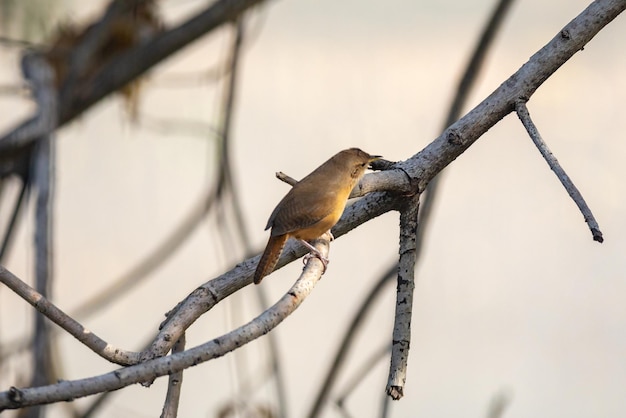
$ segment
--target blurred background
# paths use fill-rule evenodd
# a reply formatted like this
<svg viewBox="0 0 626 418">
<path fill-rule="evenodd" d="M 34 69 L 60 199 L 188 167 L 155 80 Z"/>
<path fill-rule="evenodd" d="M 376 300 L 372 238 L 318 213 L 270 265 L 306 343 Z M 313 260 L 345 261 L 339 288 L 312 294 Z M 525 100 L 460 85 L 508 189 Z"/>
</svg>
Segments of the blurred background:
<svg viewBox="0 0 626 418">
<path fill-rule="evenodd" d="M 215 185 L 221 145 L 217 134 L 226 79 L 214 74 L 229 57 L 234 27 L 222 26 L 156 67 L 142 81 L 134 116 L 120 97 L 109 97 L 60 130 L 56 137 L 56 192 L 54 200 L 54 303 L 69 314 L 83 308 L 81 323 L 115 346 L 137 351 L 153 337 L 166 312 L 197 287 L 265 246 L 267 218 L 288 187 L 273 176 L 278 170 L 300 179 L 340 149 L 356 146 L 394 161 L 411 157 L 438 136 L 460 76 L 495 1 L 377 1 L 283 0 L 263 4 L 247 13 L 230 139 L 234 192 L 210 210 L 180 247 L 151 273 L 95 312 L 84 313 L 84 306 L 151 254 L 205 199 Z M 493 403 L 506 404 L 505 417 L 623 417 L 626 413 L 626 211 L 625 70 L 626 20 L 620 15 L 541 87 L 527 105 L 542 135 L 591 207 L 604 233 L 604 244 L 594 242 L 580 213 L 540 155 L 514 114 L 506 117 L 443 172 L 440 190 L 417 271 L 408 376 L 403 400 L 389 405 L 388 417 L 484 417 L 493 412 Z M 397 260 L 398 214 L 389 212 L 332 243 L 329 269 L 306 302 L 274 331 L 286 388 L 286 417 L 307 415 L 349 322 L 374 283 Z M 277 416 L 276 390 L 270 371 L 267 335 L 236 352 L 185 371 L 179 417 L 260 416 L 264 407 Z M 390 356 L 375 356 L 391 344 L 396 287 L 390 281 L 372 307 L 320 417 L 381 417 Z M 586 0 L 537 1 L 514 2 L 463 113 L 480 102 L 589 4 Z M 60 24 L 84 24 L 100 17 L 106 1 L 3 1 L 3 35 L 40 44 L 50 39 Z M 32 331 L 33 308 L 4 287 L 0 289 L 0 389 L 28 384 L 30 359 L 24 345 Z M 254 286 L 247 287 L 221 303 L 190 328 L 186 346 L 196 346 L 251 320 L 262 311 Z M 161 412 L 167 381 L 162 377 L 149 389 L 136 385 L 113 393 L 96 417 L 154 417 Z M 117 369 L 68 336 L 59 333 L 54 349 L 60 379 L 72 380 Z M 26 282 L 33 283 L 33 200 L 19 218 L 13 244 L 2 263 Z M 8 88 L 0 97 L 0 130 L 6 132 L 33 112 L 33 102 Z M 162 0 L 157 3 L 165 26 L 175 25 L 208 5 L 200 0 Z M 261 286 L 272 304 L 293 284 L 303 265 L 297 261 L 266 278 Z M 0 86 L 19 86 L 21 47 L 0 47 Z M 6 182 L 0 208 L 1 228 L 7 224 L 20 182 Z M 47 407 L 48 417 L 62 417 L 91 405 L 92 397 Z M 238 234 L 236 202 L 240 202 L 246 234 Z"/>
</svg>

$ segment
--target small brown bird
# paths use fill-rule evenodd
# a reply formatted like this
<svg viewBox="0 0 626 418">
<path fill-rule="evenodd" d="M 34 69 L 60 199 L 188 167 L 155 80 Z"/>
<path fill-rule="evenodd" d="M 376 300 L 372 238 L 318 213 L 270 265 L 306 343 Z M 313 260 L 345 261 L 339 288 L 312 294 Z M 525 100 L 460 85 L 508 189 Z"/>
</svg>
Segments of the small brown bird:
<svg viewBox="0 0 626 418">
<path fill-rule="evenodd" d="M 312 255 L 319 258 L 326 267 L 328 261 L 312 245 L 307 242 L 318 238 L 328 231 L 337 223 L 343 212 L 351 191 L 363 175 L 371 162 L 381 158 L 380 156 L 371 155 L 357 148 L 350 148 L 336 154 L 296 184 L 292 188 L 278 204 L 270 216 L 265 230 L 271 228 L 270 238 L 254 274 L 254 283 L 259 284 L 264 277 L 272 272 L 289 237 L 293 237 L 301 241 L 312 251 Z"/>
</svg>

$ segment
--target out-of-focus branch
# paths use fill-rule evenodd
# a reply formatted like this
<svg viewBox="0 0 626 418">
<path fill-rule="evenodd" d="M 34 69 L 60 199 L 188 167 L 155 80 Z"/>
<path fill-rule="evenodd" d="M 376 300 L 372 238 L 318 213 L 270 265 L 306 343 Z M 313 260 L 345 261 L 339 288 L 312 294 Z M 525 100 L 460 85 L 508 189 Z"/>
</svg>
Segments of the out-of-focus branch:
<svg viewBox="0 0 626 418">
<path fill-rule="evenodd" d="M 57 93 L 54 87 L 54 75 L 52 69 L 44 59 L 38 54 L 33 52 L 29 52 L 22 58 L 22 70 L 25 78 L 32 84 L 32 88 L 37 106 L 34 116 L 30 119 L 22 123 L 12 131 L 0 139 L 0 153 L 4 150 L 15 151 L 17 149 L 29 146 L 36 140 L 49 134 L 58 126 L 58 114 L 60 105 L 57 101 Z M 22 165 L 14 163 L 10 165 L 17 167 Z"/>
<path fill-rule="evenodd" d="M 444 129 L 450 125 L 458 119 L 467 101 L 469 94 L 472 89 L 485 61 L 486 56 L 492 46 L 497 34 L 503 23 L 514 0 L 498 0 L 492 12 L 474 49 L 470 59 L 460 80 L 456 90 L 455 96 L 448 112 L 443 128 Z"/>
<path fill-rule="evenodd" d="M 62 103 L 67 102 L 76 91 L 80 76 L 84 75 L 89 65 L 93 63 L 93 58 L 106 42 L 111 29 L 111 23 L 122 15 L 131 12 L 134 7 L 151 0 L 112 0 L 107 7 L 105 12 L 101 19 L 87 28 L 81 40 L 71 52 L 68 61 L 68 70 L 59 95 Z"/>
<path fill-rule="evenodd" d="M 49 297 L 52 288 L 53 270 L 53 203 L 55 174 L 53 132 L 56 126 L 57 104 L 53 83 L 53 72 L 46 62 L 35 55 L 25 57 L 23 70 L 25 75 L 36 88 L 35 93 L 38 106 L 31 133 L 37 134 L 36 143 L 31 169 L 32 186 L 36 193 L 34 246 L 35 250 L 35 281 L 37 290 L 45 297 Z M 39 386 L 51 383 L 54 378 L 49 325 L 43 315 L 38 314 L 34 316 L 34 334 L 32 344 L 33 365 L 32 386 Z M 37 418 L 43 415 L 43 406 L 23 410 L 20 416 L 24 418 Z"/>
<path fill-rule="evenodd" d="M 22 179 L 22 183 L 20 188 L 20 192 L 15 203 L 11 216 L 6 229 L 4 235 L 0 249 L 0 263 L 3 263 L 6 255 L 11 245 L 17 223 L 18 218 L 26 198 L 28 187 L 29 178 L 27 177 Z"/>
<path fill-rule="evenodd" d="M 507 409 L 510 405 L 512 401 L 512 394 L 504 390 L 500 390 L 494 394 L 490 402 L 486 416 L 486 418 L 502 418 Z"/>
<path fill-rule="evenodd" d="M 63 97 L 58 106 L 58 126 L 62 126 L 84 112 L 107 95 L 117 91 L 146 72 L 157 64 L 185 47 L 202 36 L 223 24 L 233 20 L 246 10 L 264 0 L 217 0 L 209 5 L 206 9 L 175 28 L 160 33 L 150 40 L 120 55 L 102 67 L 96 75 L 78 86 Z M 35 120 L 31 119 L 22 123 L 0 138 L 0 157 L 10 161 L 1 165 L 0 176 L 6 176 L 22 166 L 27 158 L 35 137 L 30 130 Z M 97 41 L 95 34 L 92 38 Z M 134 0 L 138 2 L 146 0 Z"/>
<path fill-rule="evenodd" d="M 61 109 L 60 120 L 62 124 L 69 121 L 107 95 L 118 90 L 125 85 L 138 77 L 166 58 L 181 50 L 189 44 L 222 24 L 232 21 L 247 9 L 263 1 L 261 0 L 219 0 L 212 3 L 206 9 L 179 26 L 156 36 L 151 40 L 140 46 L 122 55 L 103 68 L 91 84 L 91 88 L 87 88 L 84 93 L 77 97 L 73 97 L 71 102 L 65 103 Z"/>
</svg>

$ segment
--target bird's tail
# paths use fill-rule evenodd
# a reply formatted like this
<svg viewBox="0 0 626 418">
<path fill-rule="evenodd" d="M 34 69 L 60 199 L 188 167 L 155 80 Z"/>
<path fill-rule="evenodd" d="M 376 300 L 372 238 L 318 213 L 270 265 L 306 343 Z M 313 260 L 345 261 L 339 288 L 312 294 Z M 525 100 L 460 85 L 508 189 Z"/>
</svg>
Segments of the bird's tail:
<svg viewBox="0 0 626 418">
<path fill-rule="evenodd" d="M 288 235 L 271 236 L 270 237 L 263 254 L 260 260 L 254 275 L 254 283 L 259 284 L 264 277 L 272 272 L 277 264 L 278 260 L 288 238 Z"/>
</svg>

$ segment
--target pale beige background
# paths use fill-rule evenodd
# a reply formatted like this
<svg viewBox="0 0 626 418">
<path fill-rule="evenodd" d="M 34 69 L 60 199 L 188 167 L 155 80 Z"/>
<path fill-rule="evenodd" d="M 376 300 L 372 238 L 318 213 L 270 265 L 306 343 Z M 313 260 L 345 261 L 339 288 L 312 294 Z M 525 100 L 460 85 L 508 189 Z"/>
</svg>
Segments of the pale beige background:
<svg viewBox="0 0 626 418">
<path fill-rule="evenodd" d="M 492 396 L 502 390 L 512 401 L 506 417 L 623 417 L 626 413 L 626 235 L 625 160 L 626 22 L 622 15 L 541 87 L 528 106 L 541 132 L 594 211 L 607 240 L 601 245 L 593 242 L 579 212 L 543 161 L 514 115 L 509 115 L 448 168 L 418 275 L 406 397 L 392 406 L 392 417 L 483 417 Z M 244 57 L 234 130 L 234 163 L 254 248 L 265 245 L 264 222 L 287 187 L 273 178 L 278 169 L 300 178 L 339 149 L 354 145 L 392 160 L 408 158 L 436 137 L 460 72 L 493 2 L 460 2 L 285 0 L 269 3 L 256 13 Z M 213 178 L 213 142 L 202 137 L 131 126 L 125 121 L 119 101 L 110 98 L 61 132 L 58 138 L 58 172 L 54 301 L 67 312 L 124 272 L 158 243 L 190 208 Z M 391 212 L 332 243 L 330 268 L 309 299 L 275 331 L 280 342 L 288 385 L 290 416 L 302 416 L 360 299 L 397 254 L 397 215 Z M 113 344 L 135 350 L 154 332 L 164 313 L 198 285 L 242 259 L 242 249 L 219 244 L 214 216 L 152 278 L 84 324 Z M 470 100 L 477 104 L 587 5 L 587 0 L 526 1 L 516 3 Z M 228 33 L 221 31 L 183 51 L 154 72 L 141 100 L 143 114 L 214 123 L 220 96 L 212 84 L 175 89 L 166 86 L 168 74 L 194 73 L 220 62 L 228 45 Z M 209 417 L 236 392 L 232 355 L 185 372 L 181 417 Z M 189 347 L 211 339 L 260 313 L 250 287 L 219 306 L 194 326 L 188 338 Z M 391 338 L 395 291 L 390 285 L 372 313 L 339 384 L 340 390 L 357 367 Z M 165 387 L 163 378 L 149 390 L 136 385 L 117 393 L 101 416 L 152 417 L 160 413 Z M 372 366 L 372 372 L 346 402 L 355 417 L 377 417 L 389 367 L 386 360 Z M 115 369 L 69 337 L 60 339 L 66 380 L 85 377 Z M 7 341 L 23 334 L 30 324 L 31 308 L 4 289 L 0 291 L 0 338 Z M 31 221 L 24 220 L 7 266 L 22 278 L 32 279 Z M 301 267 L 299 261 L 263 281 L 274 301 L 291 285 Z M 3 131 L 30 111 L 28 103 L 4 96 L 0 100 L 1 127 Z M 1 81 L 16 81 L 17 55 L 1 50 Z M 263 339 L 248 346 L 244 356 L 254 369 L 267 357 Z M 165 13 L 181 17 L 202 2 L 166 2 Z M 76 19 L 97 9 L 96 3 L 72 9 Z M 14 382 L 15 370 L 4 370 L 3 389 Z M 268 384 L 254 400 L 270 397 L 272 390 Z M 332 405 L 323 417 L 341 416 Z"/>
</svg>

